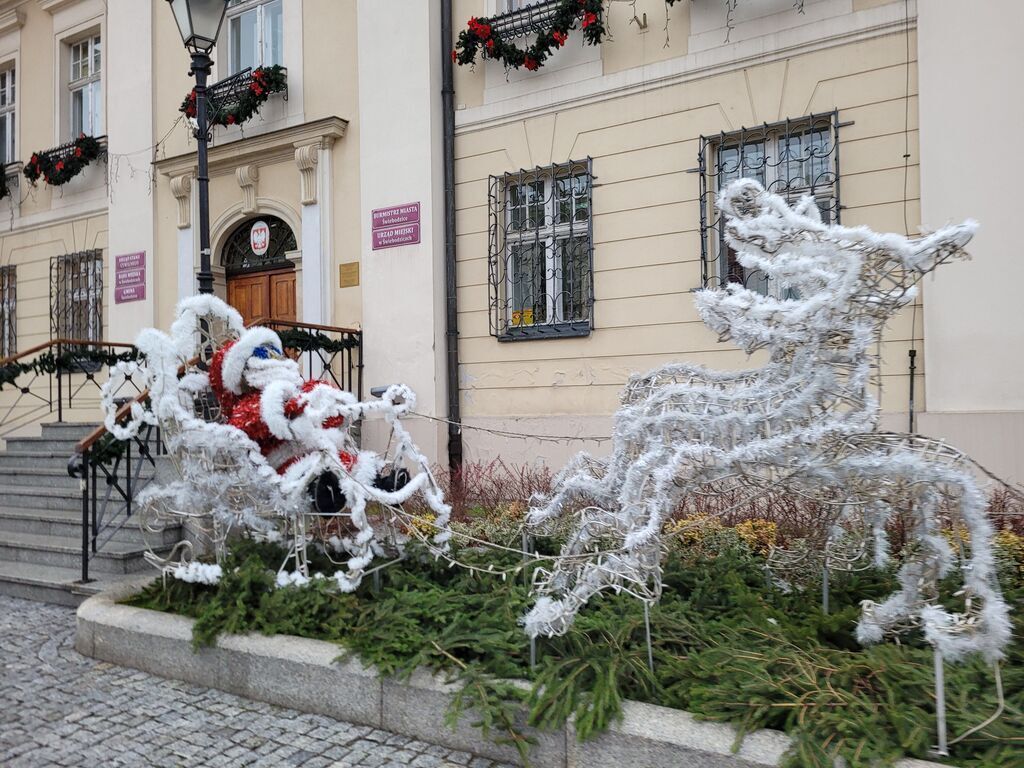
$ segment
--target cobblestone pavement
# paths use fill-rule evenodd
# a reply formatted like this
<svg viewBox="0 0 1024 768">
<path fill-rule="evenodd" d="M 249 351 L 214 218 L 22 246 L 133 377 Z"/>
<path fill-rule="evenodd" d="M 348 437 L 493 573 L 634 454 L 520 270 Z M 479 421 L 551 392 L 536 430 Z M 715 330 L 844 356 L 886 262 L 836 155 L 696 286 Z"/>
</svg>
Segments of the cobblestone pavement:
<svg viewBox="0 0 1024 768">
<path fill-rule="evenodd" d="M 73 649 L 75 621 L 74 610 L 0 596 L 0 766 L 7 768 L 46 768 L 50 766 L 219 767 L 236 766 L 393 768 L 400 765 L 418 768 L 506 768 L 489 760 L 439 747 L 384 731 L 252 701 L 221 692 L 161 678 L 83 657 Z"/>
</svg>

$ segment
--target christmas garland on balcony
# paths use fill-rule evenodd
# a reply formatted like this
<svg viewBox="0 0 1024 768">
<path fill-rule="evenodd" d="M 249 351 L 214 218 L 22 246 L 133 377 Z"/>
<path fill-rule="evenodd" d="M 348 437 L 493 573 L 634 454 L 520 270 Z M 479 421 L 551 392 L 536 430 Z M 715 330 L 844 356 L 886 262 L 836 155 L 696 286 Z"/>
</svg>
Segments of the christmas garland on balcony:
<svg viewBox="0 0 1024 768">
<path fill-rule="evenodd" d="M 65 156 L 53 150 L 33 153 L 23 170 L 24 175 L 34 186 L 41 177 L 50 186 L 61 186 L 80 174 L 84 168 L 103 154 L 103 148 L 99 140 L 83 133 L 72 143 L 72 151 Z"/>
<path fill-rule="evenodd" d="M 601 43 L 606 33 L 603 17 L 603 0 L 561 0 L 552 11 L 548 28 L 539 31 L 535 42 L 527 48 L 521 48 L 503 38 L 493 30 L 492 19 L 474 17 L 469 20 L 467 28 L 460 32 L 457 43 L 451 53 L 452 60 L 460 65 L 475 64 L 478 56 L 502 62 L 506 68 L 537 70 L 553 52 L 565 44 L 570 31 L 580 27 L 586 44 L 596 45 Z M 677 0 L 665 0 L 670 4 Z"/>
<path fill-rule="evenodd" d="M 209 100 L 208 121 L 210 125 L 230 126 L 243 124 L 254 116 L 273 93 L 284 92 L 287 88 L 287 71 L 283 66 L 276 65 L 269 67 L 260 67 L 252 71 L 249 86 L 240 94 L 237 102 L 217 108 Z M 196 94 L 194 88 L 182 103 L 179 109 L 186 117 L 193 118 L 197 117 Z"/>
</svg>

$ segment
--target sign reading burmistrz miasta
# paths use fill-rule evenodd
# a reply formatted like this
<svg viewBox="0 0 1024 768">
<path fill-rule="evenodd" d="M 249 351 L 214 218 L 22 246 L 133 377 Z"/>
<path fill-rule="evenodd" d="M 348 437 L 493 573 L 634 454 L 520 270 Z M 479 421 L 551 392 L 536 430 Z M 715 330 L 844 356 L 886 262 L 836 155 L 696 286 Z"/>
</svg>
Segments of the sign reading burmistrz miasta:
<svg viewBox="0 0 1024 768">
<path fill-rule="evenodd" d="M 421 242 L 420 226 L 420 203 L 417 202 L 372 210 L 372 249 L 376 250 L 412 244 L 417 244 Z"/>
</svg>

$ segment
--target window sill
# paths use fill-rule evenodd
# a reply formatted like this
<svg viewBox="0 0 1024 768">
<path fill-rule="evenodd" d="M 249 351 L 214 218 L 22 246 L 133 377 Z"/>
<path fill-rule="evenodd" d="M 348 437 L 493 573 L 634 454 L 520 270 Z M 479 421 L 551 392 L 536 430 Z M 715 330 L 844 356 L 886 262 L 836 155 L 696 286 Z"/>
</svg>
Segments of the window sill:
<svg viewBox="0 0 1024 768">
<path fill-rule="evenodd" d="M 542 339 L 571 338 L 585 337 L 590 335 L 592 329 L 590 323 L 586 321 L 579 322 L 528 326 L 509 328 L 496 337 L 499 342 L 510 342 Z"/>
</svg>

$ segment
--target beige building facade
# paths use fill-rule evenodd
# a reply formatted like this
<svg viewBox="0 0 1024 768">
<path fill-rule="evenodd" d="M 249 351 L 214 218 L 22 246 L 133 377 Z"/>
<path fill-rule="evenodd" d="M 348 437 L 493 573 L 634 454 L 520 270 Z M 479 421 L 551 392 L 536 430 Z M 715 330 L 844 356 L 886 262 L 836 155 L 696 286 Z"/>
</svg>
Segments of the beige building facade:
<svg viewBox="0 0 1024 768">
<path fill-rule="evenodd" d="M 1021 63 L 1011 39 L 995 46 L 980 30 L 1008 36 L 1013 25 L 989 21 L 1022 13 L 1010 0 L 988 0 L 968 24 L 958 3 L 862 0 L 741 0 L 728 14 L 718 0 L 607 2 L 608 37 L 598 46 L 583 46 L 578 30 L 538 71 L 506 70 L 493 60 L 454 68 L 454 228 L 459 408 L 466 459 L 560 465 L 575 450 L 607 451 L 612 415 L 628 375 L 677 359 L 728 369 L 757 363 L 708 332 L 695 313 L 692 291 L 737 279 L 766 292 L 781 290 L 738 266 L 721 241 L 713 199 L 720 184 L 750 174 L 792 198 L 811 193 L 830 220 L 903 233 L 971 216 L 983 221 L 973 263 L 942 269 L 886 331 L 877 379 L 886 427 L 908 429 L 912 390 L 915 428 L 951 440 L 1006 476 L 1024 480 L 1019 315 L 1009 293 L 1016 281 L 989 278 L 1013 273 L 1009 206 L 981 190 L 1008 185 L 1003 169 L 970 163 L 961 146 L 978 142 L 979 114 L 1011 126 L 1017 110 L 983 72 L 1011 71 Z M 288 87 L 243 126 L 215 127 L 211 149 L 211 236 L 217 291 L 250 314 L 362 331 L 364 396 L 373 387 L 404 380 L 419 394 L 416 439 L 442 462 L 448 449 L 449 357 L 446 351 L 445 129 L 442 0 L 244 0 L 230 5 L 212 79 L 220 82 L 248 66 L 286 66 Z M 164 0 L 22 0 L 0 4 L 0 103 L 6 68 L 17 70 L 14 162 L 73 138 L 71 55 L 83 41 L 99 46 L 97 96 L 108 155 L 60 190 L 21 184 L 0 205 L 0 265 L 17 268 L 16 349 L 23 350 L 52 337 L 50 265 L 61 254 L 99 252 L 102 260 L 102 334 L 128 342 L 142 326 L 170 324 L 176 302 L 194 291 L 199 256 L 195 140 L 179 107 L 191 88 L 186 55 Z M 472 16 L 489 18 L 527 46 L 554 3 L 523 0 L 453 0 L 455 35 Z M 418 243 L 381 245 L 373 211 L 416 205 Z M 116 256 L 146 253 L 145 299 L 116 302 Z M 273 258 L 262 262 L 245 251 L 255 223 L 270 225 Z M 950 104 L 947 83 L 956 82 L 975 107 L 963 111 Z M 945 56 L 950 39 L 963 39 L 964 57 Z M 387 434 L 370 423 L 363 439 L 380 442 Z M 566 438 L 542 442 L 508 433 Z"/>
</svg>

